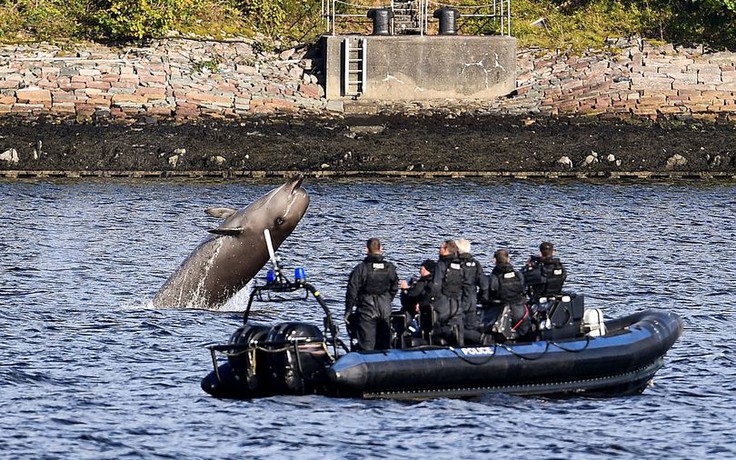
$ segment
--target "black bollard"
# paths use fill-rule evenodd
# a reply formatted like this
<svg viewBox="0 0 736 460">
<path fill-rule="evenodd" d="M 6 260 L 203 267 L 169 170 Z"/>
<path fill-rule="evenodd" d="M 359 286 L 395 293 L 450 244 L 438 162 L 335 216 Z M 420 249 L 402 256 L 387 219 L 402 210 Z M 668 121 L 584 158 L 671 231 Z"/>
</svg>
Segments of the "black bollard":
<svg viewBox="0 0 736 460">
<path fill-rule="evenodd" d="M 378 9 L 370 9 L 366 15 L 373 20 L 373 31 L 372 35 L 390 35 L 390 22 L 394 15 L 392 10 L 385 8 Z"/>
<path fill-rule="evenodd" d="M 433 17 L 439 19 L 439 35 L 456 35 L 456 21 L 460 15 L 459 11 L 453 8 L 444 8 L 433 11 Z"/>
</svg>

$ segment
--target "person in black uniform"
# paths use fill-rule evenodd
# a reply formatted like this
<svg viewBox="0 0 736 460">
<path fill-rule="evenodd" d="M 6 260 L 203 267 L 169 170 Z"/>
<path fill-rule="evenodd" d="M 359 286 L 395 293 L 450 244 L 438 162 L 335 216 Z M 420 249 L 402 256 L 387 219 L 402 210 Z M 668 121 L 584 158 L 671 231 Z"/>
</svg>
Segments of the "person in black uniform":
<svg viewBox="0 0 736 460">
<path fill-rule="evenodd" d="M 529 332 L 531 324 L 525 296 L 523 275 L 520 271 L 513 268 L 509 258 L 508 250 L 501 248 L 494 253 L 495 265 L 490 276 L 489 292 L 492 305 L 500 312 L 500 316 L 494 321 L 491 330 L 497 340 L 512 340 L 520 338 Z"/>
<path fill-rule="evenodd" d="M 391 335 L 390 326 L 391 304 L 398 290 L 398 279 L 395 265 L 383 258 L 380 240 L 376 238 L 371 238 L 366 242 L 367 254 L 363 261 L 354 268 L 349 277 L 346 293 L 345 310 L 345 320 L 348 327 L 354 331 L 357 338 L 357 349 L 363 350 L 386 349 L 390 348 Z"/>
<path fill-rule="evenodd" d="M 413 319 L 415 315 L 419 313 L 420 306 L 429 304 L 429 300 L 426 296 L 426 289 L 428 284 L 431 280 L 432 274 L 437 262 L 427 258 L 420 266 L 419 272 L 420 276 L 418 279 L 412 279 L 410 283 L 405 280 L 400 280 L 400 298 L 402 306 L 401 310 L 409 315 L 409 320 Z"/>
<path fill-rule="evenodd" d="M 421 263 L 419 271 L 420 278 L 412 278 L 410 282 L 403 280 L 400 281 L 400 298 L 402 307 L 400 311 L 406 315 L 406 322 L 409 326 L 409 331 L 414 335 L 419 336 L 420 331 L 419 322 L 419 318 L 420 310 L 430 308 L 429 298 L 427 296 L 427 286 L 431 280 L 436 264 L 434 260 L 428 259 Z"/>
<path fill-rule="evenodd" d="M 440 245 L 439 258 L 431 279 L 427 286 L 427 295 L 430 300 L 433 314 L 432 331 L 432 336 L 444 338 L 452 345 L 464 346 L 463 313 L 461 304 L 463 283 L 463 274 L 456 243 L 452 240 L 446 240 Z"/>
<path fill-rule="evenodd" d="M 475 259 L 471 253 L 471 243 L 466 239 L 457 239 L 456 243 L 458 250 L 458 257 L 461 264 L 463 275 L 463 279 L 461 303 L 463 314 L 463 326 L 465 342 L 469 343 L 482 344 L 485 340 L 484 335 L 479 329 L 480 324 L 477 313 L 477 309 L 479 294 L 481 298 L 486 297 L 488 288 L 488 279 L 484 273 L 481 264 Z"/>
<path fill-rule="evenodd" d="M 553 244 L 549 242 L 542 242 L 539 247 L 540 255 L 530 257 L 522 271 L 525 279 L 526 292 L 531 304 L 537 304 L 540 298 L 545 297 L 551 297 L 562 293 L 562 287 L 567 277 L 567 273 L 559 258 L 555 257 L 555 252 Z"/>
</svg>

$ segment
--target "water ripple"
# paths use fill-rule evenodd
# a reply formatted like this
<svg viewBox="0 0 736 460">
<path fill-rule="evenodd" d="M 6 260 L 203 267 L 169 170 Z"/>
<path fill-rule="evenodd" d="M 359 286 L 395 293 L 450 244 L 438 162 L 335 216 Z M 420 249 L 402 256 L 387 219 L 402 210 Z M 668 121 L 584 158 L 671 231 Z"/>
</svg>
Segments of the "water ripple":
<svg viewBox="0 0 736 460">
<path fill-rule="evenodd" d="M 7 458 L 285 458 L 312 459 L 413 458 L 426 455 L 476 458 L 511 457 L 558 459 L 659 458 L 736 458 L 731 437 L 736 421 L 736 355 L 731 351 L 736 325 L 732 299 L 736 254 L 735 186 L 729 184 L 478 181 L 312 181 L 307 184 L 312 200 L 310 210 L 279 252 L 288 269 L 302 265 L 336 316 L 341 312 L 348 272 L 363 256 L 365 239 L 376 236 L 383 240 L 387 256 L 397 264 L 401 278 L 415 275 L 419 261 L 435 255 L 444 238 L 468 237 L 477 257 L 488 271 L 496 248 L 507 246 L 517 267 L 546 239 L 554 241 L 569 270 L 568 289 L 585 294 L 586 305 L 600 307 L 608 318 L 647 308 L 673 310 L 684 316 L 685 332 L 669 353 L 652 386 L 643 395 L 602 399 L 581 398 L 549 399 L 490 394 L 468 401 L 440 399 L 416 403 L 331 399 L 318 396 L 283 396 L 250 401 L 219 401 L 201 392 L 199 381 L 212 365 L 204 344 L 225 341 L 242 319 L 243 300 L 232 302 L 231 311 L 159 310 L 146 306 L 158 288 L 215 223 L 201 211 L 210 206 L 245 206 L 274 186 L 273 181 L 159 183 L 134 181 L 0 182 L 0 201 L 14 212 L 0 219 L 3 240 L 0 244 L 0 392 L 0 450 Z M 294 319 L 322 323 L 320 311 L 267 309 L 253 312 L 253 318 L 268 323 Z"/>
</svg>

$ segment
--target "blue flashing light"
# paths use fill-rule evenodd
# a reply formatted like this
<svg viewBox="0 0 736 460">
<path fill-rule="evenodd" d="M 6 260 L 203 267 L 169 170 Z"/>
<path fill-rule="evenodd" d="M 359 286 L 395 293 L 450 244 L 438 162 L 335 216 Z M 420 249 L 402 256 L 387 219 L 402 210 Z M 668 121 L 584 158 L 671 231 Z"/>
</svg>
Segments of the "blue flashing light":
<svg viewBox="0 0 736 460">
<path fill-rule="evenodd" d="M 272 283 L 276 281 L 276 275 L 274 271 L 275 270 L 268 270 L 266 278 L 267 282 L 268 283 Z"/>
<path fill-rule="evenodd" d="M 305 270 L 301 267 L 297 267 L 295 270 L 295 281 L 298 282 L 304 282 L 306 279 Z"/>
</svg>

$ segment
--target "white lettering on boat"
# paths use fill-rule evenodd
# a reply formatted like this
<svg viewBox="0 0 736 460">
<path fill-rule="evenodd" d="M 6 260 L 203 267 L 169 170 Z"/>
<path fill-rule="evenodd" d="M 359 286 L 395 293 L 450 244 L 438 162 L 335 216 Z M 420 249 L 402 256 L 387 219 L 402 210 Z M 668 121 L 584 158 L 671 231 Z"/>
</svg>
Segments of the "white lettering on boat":
<svg viewBox="0 0 736 460">
<path fill-rule="evenodd" d="M 459 350 L 466 355 L 471 356 L 494 355 L 494 349 L 486 346 L 487 347 L 477 347 L 463 348 Z"/>
</svg>

